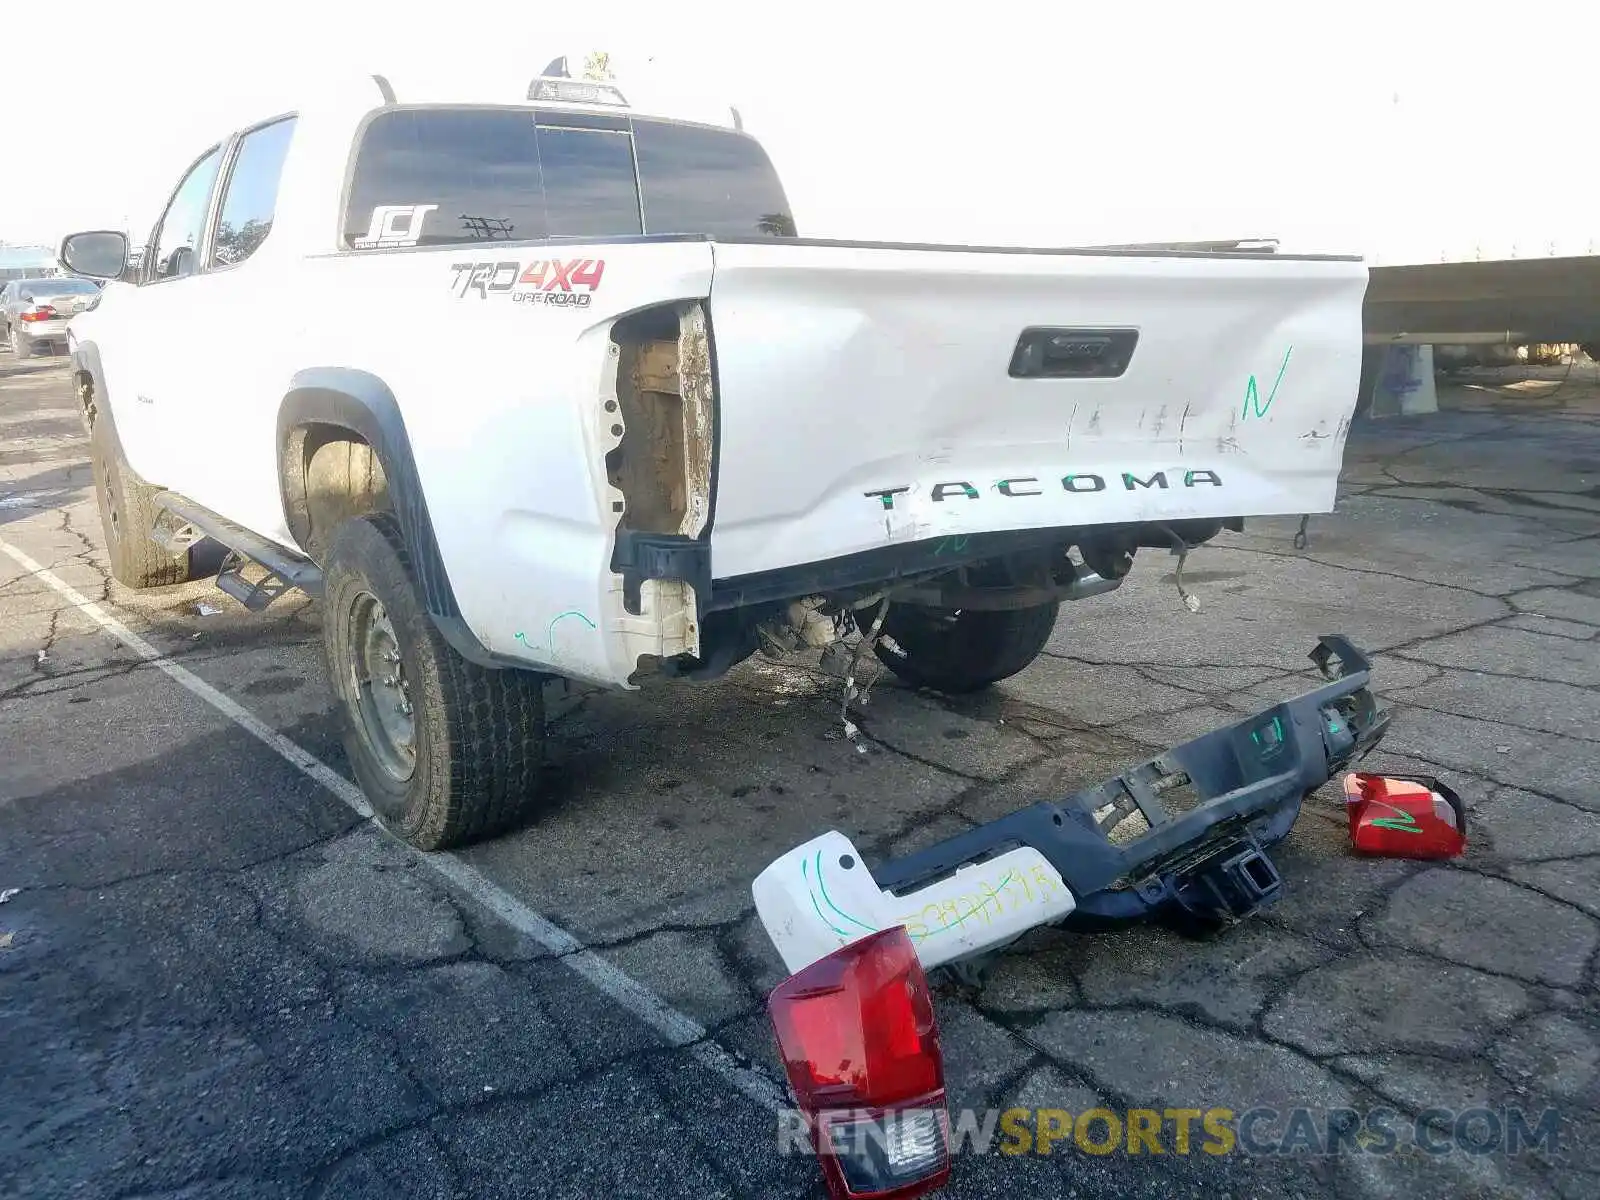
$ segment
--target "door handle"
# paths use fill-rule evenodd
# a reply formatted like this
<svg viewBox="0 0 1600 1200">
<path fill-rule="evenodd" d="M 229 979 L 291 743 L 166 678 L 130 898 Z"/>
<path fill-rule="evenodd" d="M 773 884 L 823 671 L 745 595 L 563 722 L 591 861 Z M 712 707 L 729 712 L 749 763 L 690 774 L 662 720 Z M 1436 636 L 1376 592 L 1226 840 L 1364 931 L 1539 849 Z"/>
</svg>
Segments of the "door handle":
<svg viewBox="0 0 1600 1200">
<path fill-rule="evenodd" d="M 1125 372 L 1138 341 L 1138 331 L 1133 329 L 1087 329 L 1044 327 L 1030 327 L 1023 331 L 1016 344 L 1009 370 L 1012 378 L 1117 378 Z"/>
</svg>

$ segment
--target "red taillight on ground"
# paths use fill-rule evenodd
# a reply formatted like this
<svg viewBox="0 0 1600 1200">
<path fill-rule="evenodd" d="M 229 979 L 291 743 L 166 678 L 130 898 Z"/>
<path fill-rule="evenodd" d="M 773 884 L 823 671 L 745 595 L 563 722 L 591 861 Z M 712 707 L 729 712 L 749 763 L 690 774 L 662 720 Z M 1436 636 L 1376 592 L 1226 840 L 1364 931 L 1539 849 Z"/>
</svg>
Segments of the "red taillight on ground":
<svg viewBox="0 0 1600 1200">
<path fill-rule="evenodd" d="M 56 319 L 59 315 L 50 305 L 39 305 L 32 309 L 19 314 L 19 319 L 25 322 L 36 322 Z"/>
<path fill-rule="evenodd" d="M 1343 779 L 1351 839 L 1357 850 L 1369 854 L 1420 859 L 1439 859 L 1461 855 L 1465 846 L 1465 811 L 1459 796 L 1434 777 L 1383 776 L 1357 772 L 1346 775 Z"/>
<path fill-rule="evenodd" d="M 912 941 L 902 926 L 868 935 L 797 972 L 772 991 L 768 1006 L 795 1098 L 807 1121 L 829 1191 L 833 1197 L 908 1198 L 927 1194 L 946 1182 L 951 1167 L 941 1053 L 930 993 Z"/>
</svg>

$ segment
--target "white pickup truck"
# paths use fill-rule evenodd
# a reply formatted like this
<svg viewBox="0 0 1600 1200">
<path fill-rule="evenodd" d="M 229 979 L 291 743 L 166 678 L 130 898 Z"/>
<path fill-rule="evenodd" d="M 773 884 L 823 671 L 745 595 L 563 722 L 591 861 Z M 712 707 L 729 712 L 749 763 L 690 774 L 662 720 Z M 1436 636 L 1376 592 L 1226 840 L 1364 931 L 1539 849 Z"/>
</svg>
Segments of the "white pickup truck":
<svg viewBox="0 0 1600 1200">
<path fill-rule="evenodd" d="M 545 681 L 551 676 L 627 688 L 645 672 L 713 678 L 756 651 L 824 645 L 857 629 L 904 680 L 952 692 L 980 688 L 1025 668 L 1052 633 L 1061 601 L 1114 588 L 1141 546 L 1196 545 L 1247 516 L 1329 511 L 1360 371 L 1362 262 L 1245 252 L 988 248 L 811 241 L 798 236 L 781 183 L 757 141 L 735 128 L 642 115 L 613 86 L 541 77 L 521 104 L 401 104 L 377 77 L 370 97 L 318 104 L 236 131 L 203 150 L 177 184 L 136 268 L 123 233 L 90 231 L 65 238 L 60 257 L 74 272 L 108 280 L 98 305 L 71 324 L 71 350 L 115 578 L 137 588 L 191 579 L 191 546 L 206 536 L 230 548 L 217 583 L 255 608 L 291 586 L 324 596 L 324 643 L 356 777 L 385 822 L 420 848 L 442 847 L 502 831 L 537 801 Z"/>
</svg>

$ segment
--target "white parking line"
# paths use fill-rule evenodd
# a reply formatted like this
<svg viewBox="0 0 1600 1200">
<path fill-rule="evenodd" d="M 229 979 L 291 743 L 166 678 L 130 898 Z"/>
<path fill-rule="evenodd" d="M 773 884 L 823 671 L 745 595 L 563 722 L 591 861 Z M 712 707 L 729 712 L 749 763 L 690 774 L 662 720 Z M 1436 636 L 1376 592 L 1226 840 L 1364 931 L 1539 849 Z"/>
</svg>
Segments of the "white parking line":
<svg viewBox="0 0 1600 1200">
<path fill-rule="evenodd" d="M 587 948 L 576 938 L 498 886 L 471 865 L 450 853 L 420 854 L 391 835 L 374 819 L 372 810 L 357 786 L 223 693 L 164 655 L 154 646 L 23 551 L 0 538 L 0 549 L 27 572 L 63 596 L 68 602 L 150 664 L 268 746 L 305 775 L 316 781 L 459 893 L 463 893 L 510 926 L 559 956 L 558 961 L 583 978 L 604 996 L 655 1030 L 670 1045 L 683 1048 L 703 1065 L 724 1077 L 737 1090 L 775 1112 L 787 1104 L 785 1093 L 765 1073 L 739 1063 L 692 1018 L 675 1009 L 653 991 Z"/>
</svg>

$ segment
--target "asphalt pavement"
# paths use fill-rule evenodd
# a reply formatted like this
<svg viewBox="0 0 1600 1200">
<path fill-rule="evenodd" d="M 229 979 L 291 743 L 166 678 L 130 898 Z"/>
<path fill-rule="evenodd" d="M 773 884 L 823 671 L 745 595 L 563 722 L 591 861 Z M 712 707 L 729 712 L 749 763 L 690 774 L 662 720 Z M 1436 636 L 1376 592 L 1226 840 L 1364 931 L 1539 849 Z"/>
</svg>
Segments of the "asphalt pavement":
<svg viewBox="0 0 1600 1200">
<path fill-rule="evenodd" d="M 1441 775 L 1470 805 L 1468 855 L 1446 865 L 1354 858 L 1334 787 L 1315 796 L 1279 855 L 1286 898 L 1217 940 L 1192 941 L 1153 927 L 1096 936 L 1035 932 L 1010 949 L 978 990 L 941 982 L 937 1000 L 953 1112 L 1038 1122 L 1106 1110 L 1043 1154 L 1014 1135 L 959 1155 L 950 1196 L 1592 1196 L 1600 1193 L 1600 388 L 1585 365 L 1558 387 L 1499 373 L 1447 391 L 1448 413 L 1357 424 L 1336 513 L 1312 518 L 1306 550 L 1293 549 L 1294 520 L 1255 521 L 1191 555 L 1184 579 L 1203 607 L 1185 611 L 1166 554 L 1144 552 L 1121 591 L 1068 606 L 1045 657 L 985 696 L 952 701 L 879 681 L 862 723 L 873 750 L 861 755 L 838 734 L 836 682 L 805 664 L 747 663 L 723 681 L 566 696 L 552 724 L 552 798 L 529 828 L 457 855 L 417 857 L 354 812 L 320 661 L 317 605 L 291 597 L 256 615 L 204 584 L 135 595 L 108 580 L 83 434 L 63 360 L 0 358 L 0 1177 L 0 1197 L 820 1196 L 814 1163 L 779 1150 L 780 1079 L 763 999 L 783 971 L 751 910 L 749 880 L 776 855 L 831 827 L 850 835 L 871 861 L 1115 773 L 1134 760 L 1311 686 L 1305 656 L 1320 633 L 1343 632 L 1376 655 L 1375 687 L 1399 714 L 1376 765 Z M 1172 1137 L 1173 1111 L 1272 1112 L 1225 1154 Z M 1328 1114 L 1381 1112 L 1400 1134 L 1326 1152 Z M 1165 1115 L 1161 1153 L 1111 1136 L 1133 1109 Z M 1545 1133 L 1508 1152 L 1513 1121 Z M 1287 1137 L 1297 1107 L 1321 1134 Z"/>
</svg>

